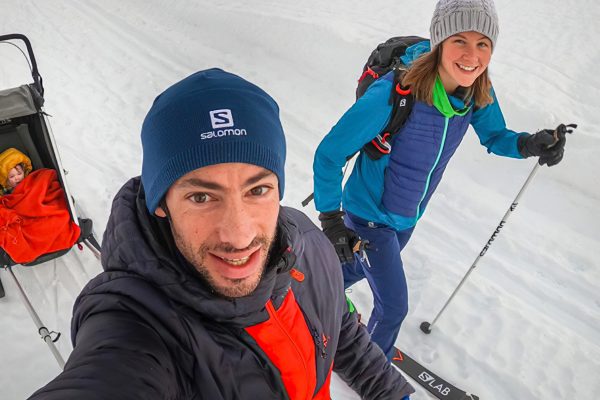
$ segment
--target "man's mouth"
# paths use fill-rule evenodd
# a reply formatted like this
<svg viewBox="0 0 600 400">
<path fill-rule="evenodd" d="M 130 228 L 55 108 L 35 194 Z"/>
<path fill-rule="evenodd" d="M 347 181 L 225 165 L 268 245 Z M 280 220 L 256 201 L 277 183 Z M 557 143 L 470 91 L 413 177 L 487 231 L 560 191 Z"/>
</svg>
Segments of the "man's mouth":
<svg viewBox="0 0 600 400">
<path fill-rule="evenodd" d="M 261 256 L 262 252 L 260 246 L 249 253 L 239 254 L 227 256 L 223 253 L 219 254 L 209 253 L 217 263 L 212 265 L 216 273 L 226 279 L 243 279 L 253 274 L 259 269 L 262 264 Z"/>
<path fill-rule="evenodd" d="M 250 258 L 250 256 L 249 256 L 241 258 L 233 259 L 221 257 L 218 258 L 220 258 L 227 263 L 234 266 L 241 266 L 247 263 Z"/>
</svg>

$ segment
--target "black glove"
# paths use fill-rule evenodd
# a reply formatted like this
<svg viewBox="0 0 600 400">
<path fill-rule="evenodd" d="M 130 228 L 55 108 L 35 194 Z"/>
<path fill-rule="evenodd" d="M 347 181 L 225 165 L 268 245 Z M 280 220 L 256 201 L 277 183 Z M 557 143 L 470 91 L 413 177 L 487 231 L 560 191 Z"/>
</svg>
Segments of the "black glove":
<svg viewBox="0 0 600 400">
<path fill-rule="evenodd" d="M 532 135 L 525 135 L 520 137 L 518 141 L 518 148 L 521 155 L 525 158 L 532 156 L 539 157 L 538 163 L 541 165 L 547 164 L 549 167 L 557 164 L 562 160 L 564 153 L 564 148 L 566 141 L 566 133 L 572 133 L 571 129 L 577 126 L 573 124 L 569 125 L 560 124 L 555 130 L 547 129 L 542 130 Z"/>
<path fill-rule="evenodd" d="M 321 222 L 321 226 L 324 233 L 332 243 L 340 260 L 342 263 L 354 261 L 353 248 L 360 239 L 356 232 L 346 227 L 343 219 L 344 215 L 344 211 L 331 211 L 333 212 L 321 213 L 318 218 Z"/>
</svg>

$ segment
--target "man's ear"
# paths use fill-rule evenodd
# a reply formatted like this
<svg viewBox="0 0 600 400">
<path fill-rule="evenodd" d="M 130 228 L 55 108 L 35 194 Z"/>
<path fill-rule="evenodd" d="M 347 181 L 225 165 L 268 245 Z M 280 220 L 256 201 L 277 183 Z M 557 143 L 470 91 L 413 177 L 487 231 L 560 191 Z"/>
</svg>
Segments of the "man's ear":
<svg viewBox="0 0 600 400">
<path fill-rule="evenodd" d="M 162 206 L 159 205 L 156 209 L 154 213 L 157 216 L 163 218 L 167 217 L 167 215 L 165 211 L 163 210 Z"/>
</svg>

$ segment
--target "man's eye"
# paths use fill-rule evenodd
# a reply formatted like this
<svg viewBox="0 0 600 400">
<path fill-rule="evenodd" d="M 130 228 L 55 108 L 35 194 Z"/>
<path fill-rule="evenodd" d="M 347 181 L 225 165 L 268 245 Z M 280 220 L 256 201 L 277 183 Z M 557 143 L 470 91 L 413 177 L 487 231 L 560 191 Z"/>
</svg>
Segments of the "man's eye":
<svg viewBox="0 0 600 400">
<path fill-rule="evenodd" d="M 250 191 L 253 196 L 261 196 L 266 194 L 269 190 L 269 188 L 265 186 L 259 186 L 254 188 Z"/>
<path fill-rule="evenodd" d="M 209 200 L 209 196 L 205 193 L 197 193 L 190 196 L 190 197 L 193 202 L 198 203 L 204 203 L 208 201 Z"/>
<path fill-rule="evenodd" d="M 479 46 L 482 48 L 487 48 L 488 46 L 488 44 L 484 42 L 480 42 L 482 43 L 479 43 Z"/>
<path fill-rule="evenodd" d="M 461 45 L 465 43 L 465 41 L 461 39 L 456 39 L 454 42 L 458 44 L 462 44 Z"/>
</svg>

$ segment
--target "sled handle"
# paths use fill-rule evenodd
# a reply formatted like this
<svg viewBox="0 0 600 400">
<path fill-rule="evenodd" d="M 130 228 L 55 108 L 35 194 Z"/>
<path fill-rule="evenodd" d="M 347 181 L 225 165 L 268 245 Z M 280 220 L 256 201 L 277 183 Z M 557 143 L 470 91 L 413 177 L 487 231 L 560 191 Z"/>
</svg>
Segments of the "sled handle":
<svg viewBox="0 0 600 400">
<path fill-rule="evenodd" d="M 42 80 L 37 68 L 37 65 L 30 41 L 25 35 L 21 34 L 7 34 L 5 35 L 0 35 L 0 42 L 5 41 L 16 39 L 21 40 L 25 43 L 31 63 L 32 70 L 31 71 L 34 82 L 35 87 L 43 98 L 44 90 Z"/>
</svg>

